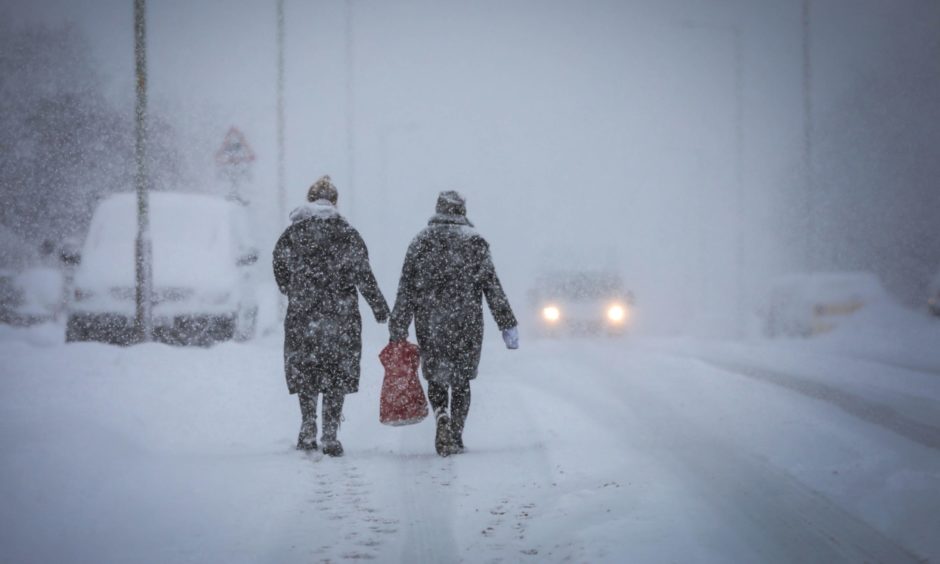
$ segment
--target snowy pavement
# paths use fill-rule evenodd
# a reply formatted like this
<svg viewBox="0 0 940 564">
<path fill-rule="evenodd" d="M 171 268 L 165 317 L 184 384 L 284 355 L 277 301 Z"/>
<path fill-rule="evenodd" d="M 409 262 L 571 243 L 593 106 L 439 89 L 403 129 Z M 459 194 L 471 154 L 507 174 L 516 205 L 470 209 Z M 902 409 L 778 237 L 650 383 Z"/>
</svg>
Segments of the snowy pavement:
<svg viewBox="0 0 940 564">
<path fill-rule="evenodd" d="M 293 450 L 300 411 L 283 384 L 279 337 L 196 350 L 154 345 L 120 348 L 94 344 L 59 344 L 52 328 L 0 332 L 0 497 L 0 561 L 7 562 L 555 562 L 913 562 L 940 558 L 940 452 L 932 441 L 940 427 L 940 375 L 930 369 L 931 358 L 918 358 L 918 370 L 795 343 L 734 343 L 640 339 L 527 341 L 518 352 L 500 348 L 497 336 L 489 333 L 465 436 L 467 453 L 443 459 L 434 454 L 432 421 L 397 429 L 378 424 L 380 331 L 367 331 L 361 392 L 348 398 L 341 432 L 347 456 L 336 460 Z M 856 413 L 832 399 L 845 396 L 864 402 Z M 907 433 L 897 420 L 916 425 L 919 433 Z M 821 389 L 838 391 L 837 396 L 810 393 Z"/>
</svg>

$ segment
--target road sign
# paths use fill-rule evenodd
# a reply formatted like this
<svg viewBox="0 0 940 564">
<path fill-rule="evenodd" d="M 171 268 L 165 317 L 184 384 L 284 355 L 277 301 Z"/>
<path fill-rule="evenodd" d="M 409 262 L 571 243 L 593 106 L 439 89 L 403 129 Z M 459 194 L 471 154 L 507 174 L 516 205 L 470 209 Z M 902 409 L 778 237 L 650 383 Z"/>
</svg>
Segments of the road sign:
<svg viewBox="0 0 940 564">
<path fill-rule="evenodd" d="M 248 144 L 243 133 L 237 127 L 231 127 L 227 133 L 220 148 L 215 155 L 216 162 L 220 167 L 244 165 L 255 161 L 255 155 L 251 148 Z"/>
</svg>

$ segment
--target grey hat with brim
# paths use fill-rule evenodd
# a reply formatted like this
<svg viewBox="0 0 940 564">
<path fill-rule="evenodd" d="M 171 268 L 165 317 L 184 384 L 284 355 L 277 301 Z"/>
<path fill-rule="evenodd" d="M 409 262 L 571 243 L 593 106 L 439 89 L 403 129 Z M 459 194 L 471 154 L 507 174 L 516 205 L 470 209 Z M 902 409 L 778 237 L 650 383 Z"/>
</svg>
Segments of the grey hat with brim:
<svg viewBox="0 0 940 564">
<path fill-rule="evenodd" d="M 451 190 L 449 191 L 443 191 L 439 194 L 436 205 L 435 212 L 441 214 L 466 216 L 466 200 L 459 192 Z"/>
</svg>

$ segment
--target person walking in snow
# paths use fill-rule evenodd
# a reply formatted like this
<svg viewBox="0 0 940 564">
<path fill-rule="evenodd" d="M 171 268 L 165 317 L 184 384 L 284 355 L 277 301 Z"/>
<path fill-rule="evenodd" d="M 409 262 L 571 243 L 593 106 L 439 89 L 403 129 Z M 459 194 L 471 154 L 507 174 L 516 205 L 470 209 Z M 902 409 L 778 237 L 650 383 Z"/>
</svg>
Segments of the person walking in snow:
<svg viewBox="0 0 940 564">
<path fill-rule="evenodd" d="M 388 320 L 389 309 L 370 267 L 367 249 L 359 233 L 336 211 L 338 193 L 329 176 L 323 176 L 310 187 L 307 198 L 310 203 L 294 210 L 290 216 L 292 223 L 278 239 L 273 254 L 274 275 L 280 291 L 289 298 L 285 324 L 284 365 L 289 393 L 298 395 L 302 417 L 297 449 L 317 450 L 317 396 L 322 394 L 323 426 L 321 440 L 323 453 L 332 456 L 342 456 L 343 448 L 337 437 L 345 395 L 358 392 L 361 351 L 361 322 L 357 293 L 362 294 L 371 308 L 378 323 Z"/>
<path fill-rule="evenodd" d="M 423 373 L 428 382 L 428 397 L 436 418 L 435 449 L 442 456 L 463 452 L 463 432 L 470 405 L 470 381 L 476 377 L 481 354 L 483 331 L 482 299 L 484 295 L 508 349 L 518 349 L 517 322 L 496 273 L 487 242 L 475 229 L 466 216 L 465 198 L 455 191 L 440 192 L 436 205 L 436 214 L 410 244 L 405 258 L 394 308 L 389 322 L 390 342 L 407 340 L 410 323 L 414 319 Z"/>
</svg>

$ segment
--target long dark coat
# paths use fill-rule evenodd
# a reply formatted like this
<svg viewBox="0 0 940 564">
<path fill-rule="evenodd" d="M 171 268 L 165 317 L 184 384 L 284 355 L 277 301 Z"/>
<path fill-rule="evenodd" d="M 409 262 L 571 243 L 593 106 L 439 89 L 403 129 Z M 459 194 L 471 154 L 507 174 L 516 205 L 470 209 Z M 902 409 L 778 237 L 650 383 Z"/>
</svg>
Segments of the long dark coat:
<svg viewBox="0 0 940 564">
<path fill-rule="evenodd" d="M 377 321 L 385 321 L 388 317 L 388 307 L 370 267 L 367 249 L 359 233 L 330 207 L 326 211 L 294 223 L 279 238 L 273 253 L 274 274 L 280 291 L 288 296 L 289 303 L 285 323 L 284 363 L 289 393 L 355 393 L 358 389 L 360 374 L 361 342 L 361 319 L 359 311 L 357 290 L 361 292 L 372 309 Z"/>
<path fill-rule="evenodd" d="M 390 338 L 394 341 L 407 339 L 409 324 L 414 318 L 424 377 L 431 381 L 450 384 L 475 378 L 480 360 L 484 326 L 483 322 L 482 301 L 484 295 L 500 331 L 514 327 L 517 323 L 493 265 L 488 244 L 462 215 L 438 214 L 431 219 L 428 226 L 417 235 L 408 248 L 403 267 L 396 300 L 390 323 Z"/>
</svg>

